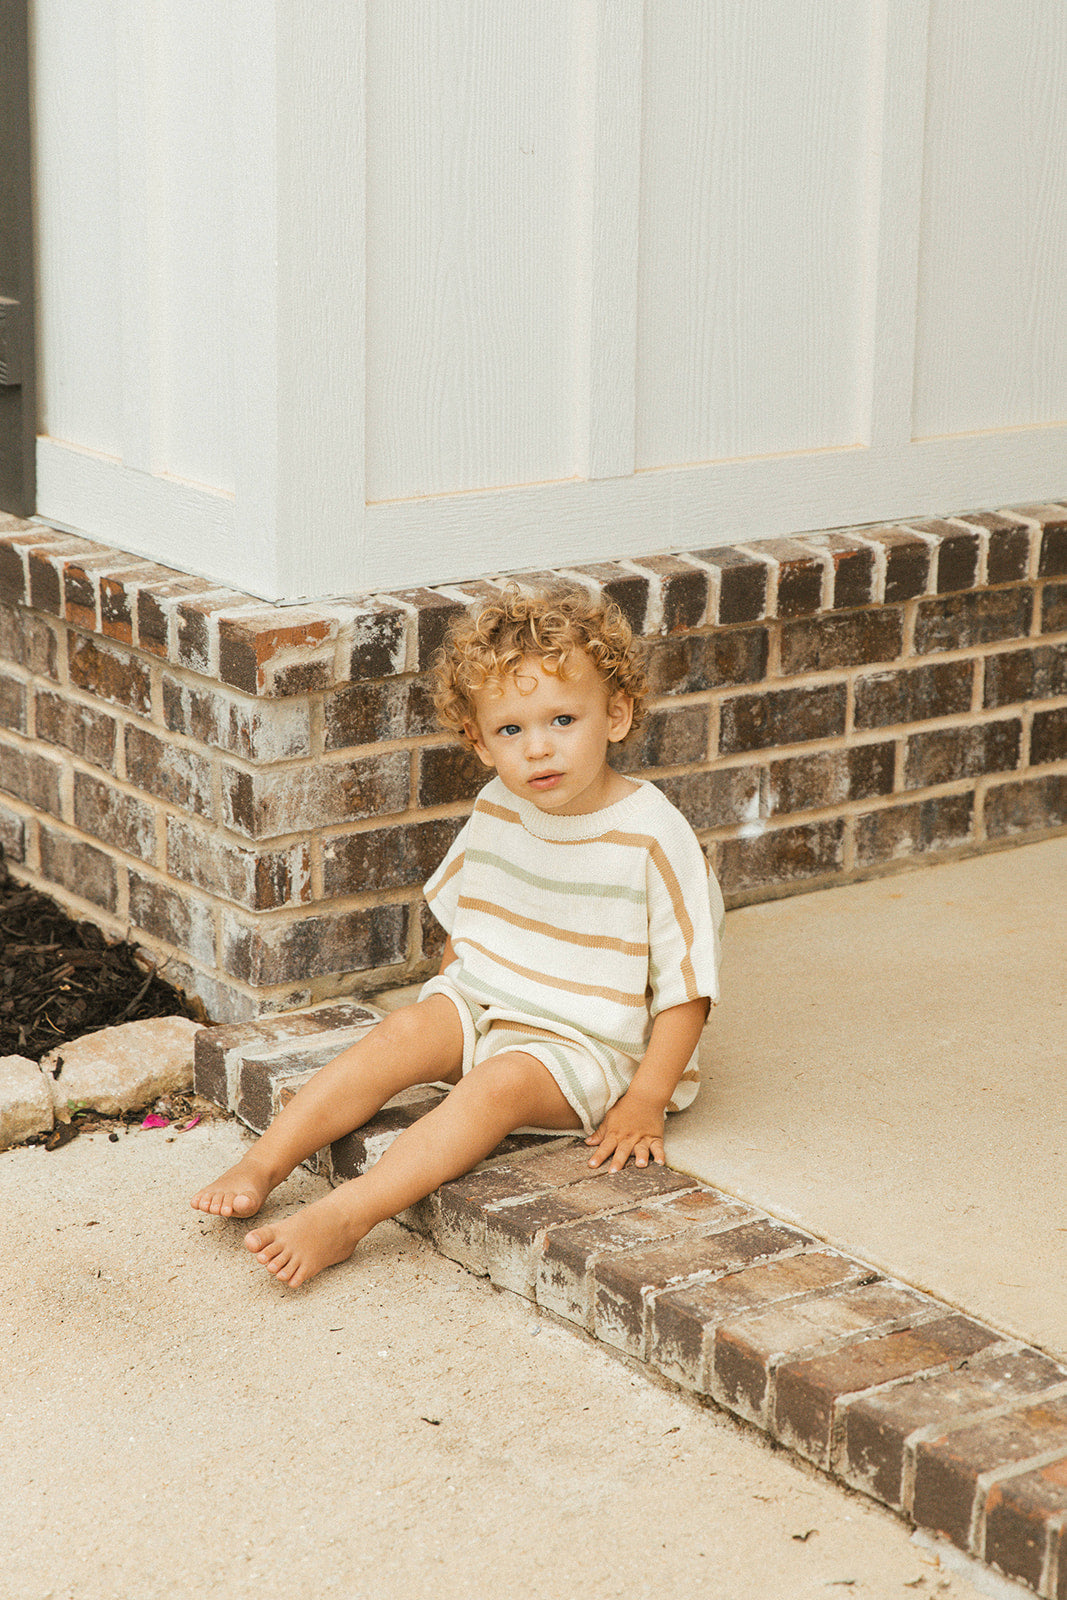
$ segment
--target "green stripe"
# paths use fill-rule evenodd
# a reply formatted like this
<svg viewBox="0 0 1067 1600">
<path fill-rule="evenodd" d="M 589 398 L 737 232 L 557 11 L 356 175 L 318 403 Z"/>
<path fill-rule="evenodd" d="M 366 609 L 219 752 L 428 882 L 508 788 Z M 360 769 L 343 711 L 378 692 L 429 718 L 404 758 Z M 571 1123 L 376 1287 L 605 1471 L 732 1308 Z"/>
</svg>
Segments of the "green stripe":
<svg viewBox="0 0 1067 1600">
<path fill-rule="evenodd" d="M 465 861 L 474 861 L 495 867 L 506 875 L 529 884 L 539 889 L 564 895 L 605 899 L 620 899 L 629 901 L 635 904 L 645 905 L 647 897 L 645 891 L 607 884 L 591 883 L 575 883 L 544 878 L 527 871 L 491 852 L 469 849 L 465 853 Z"/>
<path fill-rule="evenodd" d="M 502 1003 L 515 1010 L 522 1016 L 528 1017 L 531 1023 L 547 1025 L 553 1022 L 569 1028 L 575 1028 L 574 1020 L 539 1007 L 536 1017 L 531 1014 L 529 997 L 521 997 L 495 987 L 479 979 L 475 979 L 468 968 L 464 971 L 465 987 L 477 1002 L 487 1006 L 495 1002 Z M 633 1059 L 635 1046 L 639 1051 L 643 1048 L 640 1041 L 611 1039 L 589 1032 L 588 1038 Z M 511 1023 L 502 1020 L 502 1026 L 512 1026 L 521 1027 L 521 1022 Z"/>
</svg>

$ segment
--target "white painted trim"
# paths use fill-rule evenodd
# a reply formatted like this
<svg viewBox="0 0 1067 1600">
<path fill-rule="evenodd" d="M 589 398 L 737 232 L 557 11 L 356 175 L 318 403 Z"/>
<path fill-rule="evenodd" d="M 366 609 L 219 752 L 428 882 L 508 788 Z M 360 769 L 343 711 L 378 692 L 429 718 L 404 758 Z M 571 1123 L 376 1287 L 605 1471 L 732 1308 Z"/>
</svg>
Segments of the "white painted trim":
<svg viewBox="0 0 1067 1600">
<path fill-rule="evenodd" d="M 930 0 L 876 0 L 872 51 L 875 57 L 869 173 L 872 212 L 868 272 L 868 305 L 869 350 L 865 353 L 868 414 L 862 436 L 873 446 L 904 445 L 912 440 L 919 257 L 922 217 L 922 195 Z"/>
<path fill-rule="evenodd" d="M 635 464 L 635 435 L 644 19 L 644 0 L 591 0 L 583 42 L 583 99 L 592 109 L 584 134 L 586 181 L 580 185 L 579 214 L 584 228 L 587 259 L 579 276 L 578 291 L 581 307 L 578 374 L 577 474 L 590 479 L 632 475 Z"/>
<path fill-rule="evenodd" d="M 159 346 L 162 323 L 159 284 L 159 224 L 166 191 L 152 113 L 158 101 L 158 34 L 160 25 L 158 0 L 120 0 L 116 7 L 116 78 L 122 89 L 116 96 L 118 128 L 122 352 L 122 454 L 125 465 L 142 472 L 151 472 L 163 465 L 158 445 L 161 366 Z"/>
</svg>

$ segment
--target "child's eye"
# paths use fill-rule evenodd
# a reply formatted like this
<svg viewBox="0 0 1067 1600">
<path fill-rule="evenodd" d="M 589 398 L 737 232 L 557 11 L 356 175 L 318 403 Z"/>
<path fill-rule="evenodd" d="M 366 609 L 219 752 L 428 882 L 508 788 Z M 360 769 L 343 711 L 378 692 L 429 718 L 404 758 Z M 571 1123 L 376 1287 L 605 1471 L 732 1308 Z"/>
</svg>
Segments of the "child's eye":
<svg viewBox="0 0 1067 1600">
<path fill-rule="evenodd" d="M 575 720 L 572 714 L 559 714 L 554 720 L 557 725 L 565 727 L 570 725 Z"/>
<path fill-rule="evenodd" d="M 498 729 L 498 735 L 508 737 L 516 735 L 520 730 L 519 725 L 513 724 L 507 724 Z"/>
</svg>

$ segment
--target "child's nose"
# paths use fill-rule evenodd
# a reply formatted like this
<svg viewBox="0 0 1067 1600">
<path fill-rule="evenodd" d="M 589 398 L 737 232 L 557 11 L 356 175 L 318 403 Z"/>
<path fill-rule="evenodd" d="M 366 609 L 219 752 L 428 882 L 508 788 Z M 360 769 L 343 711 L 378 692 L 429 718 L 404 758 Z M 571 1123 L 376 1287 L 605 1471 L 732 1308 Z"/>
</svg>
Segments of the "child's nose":
<svg viewBox="0 0 1067 1600">
<path fill-rule="evenodd" d="M 548 731 L 543 729 L 531 728 L 527 740 L 527 755 L 529 759 L 538 759 L 544 756 L 551 747 Z"/>
</svg>

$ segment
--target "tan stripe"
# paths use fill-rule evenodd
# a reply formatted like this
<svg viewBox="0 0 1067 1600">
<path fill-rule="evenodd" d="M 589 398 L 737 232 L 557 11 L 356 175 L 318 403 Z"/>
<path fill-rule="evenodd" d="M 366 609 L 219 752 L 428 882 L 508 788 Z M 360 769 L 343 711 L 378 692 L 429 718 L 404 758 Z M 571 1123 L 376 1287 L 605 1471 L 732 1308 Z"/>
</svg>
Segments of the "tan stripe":
<svg viewBox="0 0 1067 1600">
<path fill-rule="evenodd" d="M 465 855 L 461 854 L 452 864 L 449 869 L 427 897 L 428 902 L 436 898 L 441 892 L 447 883 L 462 869 Z"/>
<path fill-rule="evenodd" d="M 692 960 L 695 933 L 679 883 L 659 842 L 654 837 L 613 832 L 602 836 L 597 842 L 612 843 L 647 849 L 664 883 L 670 898 L 676 921 L 685 943 L 685 953 L 681 965 L 687 1000 L 700 997 Z"/>
<path fill-rule="evenodd" d="M 533 932 L 556 941 L 598 950 L 610 950 L 630 956 L 647 957 L 647 945 L 623 940 L 607 935 L 574 933 L 559 929 L 547 923 L 520 916 L 490 902 L 460 895 L 457 906 L 499 919 L 512 926 Z"/>
<path fill-rule="evenodd" d="M 519 1036 L 537 1038 L 554 1043 L 575 1046 L 574 1040 L 534 1025 L 496 1017 L 490 1023 L 489 1032 L 500 1029 L 506 1030 Z"/>
<path fill-rule="evenodd" d="M 503 807 L 484 799 L 479 799 L 473 809 L 477 812 L 484 813 L 499 819 L 515 823 L 521 827 L 521 819 L 518 813 L 513 810 Z"/>
<path fill-rule="evenodd" d="M 494 964 L 522 977 L 530 979 L 545 987 L 605 1000 L 609 1002 L 643 1010 L 646 1003 L 645 996 L 634 997 L 621 991 L 567 981 L 559 977 L 543 973 L 506 960 L 496 952 L 467 937 L 461 937 L 454 940 L 454 946 L 462 945 L 486 956 Z"/>
</svg>

